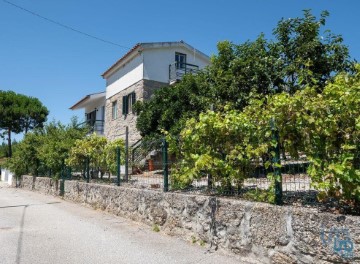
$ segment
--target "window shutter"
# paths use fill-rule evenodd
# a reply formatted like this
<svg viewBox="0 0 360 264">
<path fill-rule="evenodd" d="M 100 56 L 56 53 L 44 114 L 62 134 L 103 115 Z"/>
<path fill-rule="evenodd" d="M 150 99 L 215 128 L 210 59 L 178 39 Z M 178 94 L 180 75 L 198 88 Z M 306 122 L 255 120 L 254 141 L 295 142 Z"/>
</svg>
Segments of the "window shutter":
<svg viewBox="0 0 360 264">
<path fill-rule="evenodd" d="M 134 105 L 136 101 L 136 94 L 134 91 L 131 95 L 132 101 L 132 105 Z"/>
<path fill-rule="evenodd" d="M 122 110 L 123 114 L 123 115 L 127 115 L 128 113 L 127 108 L 128 110 L 128 99 L 127 97 L 129 96 L 123 96 L 123 102 L 122 106 L 123 112 Z"/>
</svg>

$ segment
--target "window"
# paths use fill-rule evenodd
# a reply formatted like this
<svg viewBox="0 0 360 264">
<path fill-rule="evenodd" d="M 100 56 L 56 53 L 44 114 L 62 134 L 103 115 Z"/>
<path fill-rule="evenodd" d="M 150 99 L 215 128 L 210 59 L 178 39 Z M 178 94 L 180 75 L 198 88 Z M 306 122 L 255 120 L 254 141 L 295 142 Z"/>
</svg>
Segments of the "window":
<svg viewBox="0 0 360 264">
<path fill-rule="evenodd" d="M 117 119 L 117 101 L 113 101 L 115 102 L 112 102 L 112 119 Z"/>
<path fill-rule="evenodd" d="M 130 113 L 134 113 L 133 108 L 134 103 L 135 105 L 136 99 L 136 93 L 134 92 L 131 93 L 125 96 L 123 96 L 123 115 L 126 115 Z"/>
<path fill-rule="evenodd" d="M 179 69 L 185 68 L 186 60 L 186 54 L 184 54 L 176 52 L 175 55 L 176 68 Z"/>
</svg>

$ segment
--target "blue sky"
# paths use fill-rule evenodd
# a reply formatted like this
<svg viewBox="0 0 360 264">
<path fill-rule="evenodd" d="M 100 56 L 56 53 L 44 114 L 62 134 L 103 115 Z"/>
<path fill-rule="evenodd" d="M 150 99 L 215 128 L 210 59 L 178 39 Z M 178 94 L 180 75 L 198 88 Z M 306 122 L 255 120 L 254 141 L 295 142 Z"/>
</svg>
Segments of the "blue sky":
<svg viewBox="0 0 360 264">
<path fill-rule="evenodd" d="M 333 0 L 236 0 L 219 1 L 211 0 L 204 1 L 186 0 L 179 1 L 159 0 L 148 1 L 142 0 L 135 1 L 99 0 L 64 0 L 60 1 L 48 0 L 8 0 L 44 16 L 82 31 L 127 47 L 131 47 L 138 42 L 174 41 L 183 40 L 209 55 L 216 54 L 216 43 L 223 40 L 229 40 L 235 43 L 241 43 L 249 39 L 253 40 L 263 31 L 268 39 L 273 29 L 281 18 L 302 16 L 302 10 L 310 8 L 317 17 L 323 9 L 331 13 L 325 27 L 335 33 L 343 35 L 345 44 L 349 46 L 351 57 L 360 60 L 360 33 L 357 12 L 360 8 L 360 1 L 356 0 L 339 1 Z M 49 120 L 55 119 L 67 124 L 73 114 L 83 118 L 83 112 L 68 110 L 70 106 L 87 94 L 105 90 L 105 82 L 100 75 L 119 58 L 125 53 L 126 49 L 106 44 L 65 29 L 20 10 L 0 0 L 0 90 L 10 90 L 39 98 L 50 111 Z"/>
</svg>

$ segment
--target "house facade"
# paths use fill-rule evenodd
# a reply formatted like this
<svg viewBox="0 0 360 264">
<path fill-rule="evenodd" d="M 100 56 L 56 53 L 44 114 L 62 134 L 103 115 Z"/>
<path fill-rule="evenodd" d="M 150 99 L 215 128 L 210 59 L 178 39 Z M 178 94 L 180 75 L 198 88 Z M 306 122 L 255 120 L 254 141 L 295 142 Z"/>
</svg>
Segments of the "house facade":
<svg viewBox="0 0 360 264">
<path fill-rule="evenodd" d="M 210 58 L 200 51 L 182 41 L 177 42 L 166 42 L 138 43 L 103 73 L 102 76 L 106 82 L 106 91 L 102 99 L 102 103 L 96 100 L 94 95 L 89 95 L 91 98 L 84 98 L 74 105 L 71 109 L 85 108 L 85 112 L 89 114 L 97 108 L 96 119 L 103 117 L 104 123 L 104 136 L 110 140 L 118 138 L 125 138 L 127 126 L 129 133 L 129 143 L 132 144 L 142 138 L 136 128 L 136 121 L 137 117 L 133 110 L 133 106 L 136 101 L 148 100 L 157 88 L 171 85 L 181 79 L 184 74 L 189 73 L 194 73 L 210 64 Z"/>
</svg>

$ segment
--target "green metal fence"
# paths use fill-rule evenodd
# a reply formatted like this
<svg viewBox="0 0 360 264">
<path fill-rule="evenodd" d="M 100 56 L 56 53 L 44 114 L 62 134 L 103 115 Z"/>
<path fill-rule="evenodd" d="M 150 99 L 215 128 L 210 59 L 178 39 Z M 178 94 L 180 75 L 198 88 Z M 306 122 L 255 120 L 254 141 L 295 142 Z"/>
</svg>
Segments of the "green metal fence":
<svg viewBox="0 0 360 264">
<path fill-rule="evenodd" d="M 60 173 L 61 193 L 64 194 L 64 181 L 69 180 L 76 180 L 91 183 L 105 184 L 117 186 L 126 186 L 135 188 L 150 189 L 166 192 L 180 192 L 194 194 L 215 195 L 259 201 L 272 202 L 279 205 L 285 204 L 290 205 L 315 206 L 325 211 L 331 208 L 339 208 L 343 206 L 340 200 L 328 199 L 326 203 L 319 202 L 318 196 L 319 192 L 313 185 L 311 179 L 307 173 L 310 163 L 305 154 L 301 153 L 295 158 L 280 148 L 280 139 L 277 130 L 273 128 L 271 140 L 279 143 L 270 150 L 271 155 L 266 155 L 250 161 L 243 169 L 242 174 L 246 176 L 239 180 L 223 181 L 205 171 L 200 176 L 193 179 L 185 186 L 178 186 L 175 176 L 184 160 L 180 155 L 169 150 L 169 143 L 165 138 L 153 140 L 141 140 L 132 144 L 125 143 L 125 151 L 117 147 L 114 162 L 116 169 L 113 173 L 91 165 L 88 159 L 78 166 L 70 167 L 63 166 Z M 51 172 L 42 167 L 42 176 L 54 176 Z M 356 157 L 360 162 L 360 152 Z"/>
</svg>

